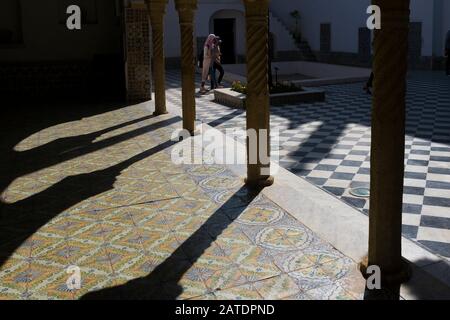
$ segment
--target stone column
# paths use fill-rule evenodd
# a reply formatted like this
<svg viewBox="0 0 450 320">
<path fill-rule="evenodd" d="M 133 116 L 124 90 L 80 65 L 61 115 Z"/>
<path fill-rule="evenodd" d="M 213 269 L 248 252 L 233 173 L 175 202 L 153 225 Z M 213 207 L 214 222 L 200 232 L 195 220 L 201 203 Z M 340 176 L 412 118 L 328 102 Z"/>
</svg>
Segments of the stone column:
<svg viewBox="0 0 450 320">
<path fill-rule="evenodd" d="M 164 17 L 167 0 L 146 0 L 147 5 L 149 12 L 150 21 L 152 30 L 153 58 L 153 75 L 155 91 L 155 110 L 154 115 L 159 115 L 168 113 L 166 107 L 165 84 L 165 67 L 164 44 Z"/>
<path fill-rule="evenodd" d="M 381 30 L 375 30 L 374 45 L 374 57 L 373 66 L 374 78 L 371 137 L 371 169 L 369 227 L 369 246 L 368 265 L 376 265 L 380 267 L 382 283 L 388 286 L 398 284 L 407 280 L 409 276 L 409 270 L 401 255 L 402 200 L 403 195 L 405 133 L 405 105 L 407 62 L 408 56 L 409 0 L 373 0 L 373 4 L 381 7 Z"/>
<path fill-rule="evenodd" d="M 193 136 L 195 132 L 195 67 L 194 44 L 194 34 L 193 36 L 194 27 L 193 23 L 195 11 L 197 7 L 197 0 L 175 0 L 176 8 L 178 12 L 179 16 L 181 43 L 181 58 L 182 80 L 182 104 L 183 128 L 190 132 Z"/>
<path fill-rule="evenodd" d="M 268 10 L 269 0 L 244 0 L 246 15 L 246 48 L 247 70 L 247 92 L 246 109 L 247 147 L 247 173 L 246 184 L 253 187 L 264 187 L 273 184 L 273 177 L 270 176 L 270 161 L 267 163 L 263 158 L 270 158 L 270 121 L 268 77 L 268 42 L 269 38 L 268 21 Z M 252 136 L 252 132 L 256 133 L 256 140 Z M 265 148 L 260 149 L 266 143 Z"/>
</svg>

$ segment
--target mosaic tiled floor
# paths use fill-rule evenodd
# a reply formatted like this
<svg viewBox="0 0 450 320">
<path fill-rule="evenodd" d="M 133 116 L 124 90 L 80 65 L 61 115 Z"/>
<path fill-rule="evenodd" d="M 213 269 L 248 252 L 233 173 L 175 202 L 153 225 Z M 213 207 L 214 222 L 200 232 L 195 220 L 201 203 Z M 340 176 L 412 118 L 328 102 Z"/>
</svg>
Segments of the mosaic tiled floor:
<svg viewBox="0 0 450 320">
<path fill-rule="evenodd" d="M 279 143 L 280 165 L 334 195 L 367 214 L 369 207 L 368 198 L 355 197 L 348 191 L 352 188 L 369 186 L 370 144 L 370 121 L 371 97 L 363 92 L 361 83 L 324 86 L 327 95 L 326 102 L 309 104 L 289 105 L 271 108 L 271 128 L 280 130 Z M 407 101 L 407 128 L 405 156 L 405 168 L 403 216 L 403 234 L 445 258 L 450 260 L 450 79 L 440 72 L 417 72 L 409 75 Z M 213 94 L 197 98 L 197 118 L 202 121 L 222 130 L 233 128 L 245 129 L 245 111 L 226 107 L 211 102 Z M 180 105 L 180 80 L 177 70 L 168 73 L 168 85 L 174 89 L 168 90 L 168 100 L 177 105 Z"/>
<path fill-rule="evenodd" d="M 16 157 L 12 165 L 19 174 L 11 176 L 11 182 L 2 194 L 0 229 L 0 299 L 156 298 L 161 299 L 360 299 L 364 288 L 364 282 L 354 262 L 324 242 L 302 224 L 262 195 L 249 192 L 240 179 L 223 166 L 189 165 L 175 165 L 171 162 L 170 151 L 174 144 L 169 138 L 174 128 L 180 128 L 180 118 L 170 115 L 154 118 L 144 105 L 127 107 L 46 128 L 30 136 L 15 146 Z M 69 266 L 78 266 L 81 272 L 81 288 L 70 290 L 66 283 L 69 275 L 66 271 Z"/>
</svg>

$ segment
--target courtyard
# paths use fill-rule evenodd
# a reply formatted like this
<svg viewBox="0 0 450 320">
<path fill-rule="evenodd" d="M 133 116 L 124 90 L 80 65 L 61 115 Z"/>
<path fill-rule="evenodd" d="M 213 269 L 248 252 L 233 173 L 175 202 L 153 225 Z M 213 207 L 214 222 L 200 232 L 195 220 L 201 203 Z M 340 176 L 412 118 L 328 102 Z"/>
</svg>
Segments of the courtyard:
<svg viewBox="0 0 450 320">
<path fill-rule="evenodd" d="M 304 181 L 300 193 L 319 195 L 326 217 L 312 229 L 286 203 L 273 195 L 283 188 L 276 184 L 265 192 L 250 190 L 245 186 L 243 176 L 228 166 L 215 164 L 173 164 L 170 151 L 179 143 L 171 140 L 174 130 L 181 128 L 180 79 L 178 71 L 169 71 L 167 95 L 169 114 L 156 117 L 152 115 L 153 103 L 130 105 L 115 104 L 78 106 L 70 112 L 58 111 L 57 106 L 49 105 L 47 112 L 24 108 L 24 116 L 2 126 L 6 138 L 3 142 L 0 268 L 0 298 L 5 299 L 358 299 L 365 298 L 365 282 L 358 268 L 358 256 L 337 243 L 323 229 L 330 229 L 333 212 L 342 210 L 361 220 L 368 209 L 366 200 L 350 196 L 347 190 L 352 186 L 367 185 L 370 138 L 370 97 L 361 92 L 361 84 L 326 86 L 328 100 L 324 103 L 281 106 L 272 109 L 272 125 L 280 130 L 280 170 L 290 171 L 294 180 Z M 408 134 L 403 221 L 403 235 L 426 248 L 411 254 L 418 264 L 439 279 L 433 289 L 438 296 L 446 291 L 449 233 L 447 200 L 448 180 L 448 111 L 447 84 L 433 74 L 413 74 L 410 79 L 414 92 L 408 98 Z M 245 112 L 211 102 L 212 94 L 197 98 L 198 115 L 196 123 L 208 130 L 242 128 L 245 124 Z M 73 290 L 67 288 L 68 266 L 78 266 L 81 272 L 81 288 Z M 312 206 L 291 196 L 288 202 L 302 211 L 318 214 L 318 202 Z M 434 108 L 423 108 L 421 96 L 425 91 Z M 193 155 L 205 159 L 201 149 L 194 144 Z M 415 297 L 407 289 L 400 297 L 406 299 Z M 358 236 L 349 230 L 349 241 L 354 242 Z M 331 227 L 331 233 L 341 234 L 338 227 Z M 354 230 L 368 227 L 356 224 Z"/>
<path fill-rule="evenodd" d="M 370 179 L 370 142 L 371 96 L 362 91 L 363 83 L 322 86 L 327 94 L 327 101 L 322 103 L 276 106 L 271 108 L 271 128 L 279 133 L 277 149 L 272 151 L 279 154 L 279 162 L 281 166 L 337 197 L 366 214 L 369 210 L 369 199 L 353 196 L 350 192 L 351 188 L 369 187 Z M 445 258 L 450 260 L 450 164 L 450 79 L 441 73 L 417 71 L 410 74 L 408 78 L 406 143 L 405 154 L 405 171 L 403 205 L 403 235 L 417 242 Z M 224 131 L 227 129 L 245 130 L 245 110 L 229 108 L 212 102 L 213 94 L 198 100 L 198 120 Z M 173 71 L 168 74 L 168 86 L 174 88 L 181 86 L 178 72 Z M 177 89 L 168 89 L 168 100 L 174 103 L 180 103 L 180 95 Z M 241 142 L 245 143 L 245 137 L 237 137 Z"/>
<path fill-rule="evenodd" d="M 450 63 L 450 36 L 447 3 L 440 1 L 379 0 L 356 4 L 254 0 L 232 1 L 162 0 L 80 1 L 72 15 L 59 0 L 44 7 L 15 0 L 0 5 L 7 16 L 0 27 L 2 114 L 0 125 L 0 300 L 400 300 L 450 300 L 450 80 L 448 76 Z M 228 103 L 204 87 L 209 73 L 213 84 L 215 68 L 220 71 L 223 62 L 227 80 L 246 82 L 234 103 Z M 362 88 L 370 74 L 372 95 Z M 284 92 L 299 89 L 296 84 L 302 85 L 295 99 Z M 70 28 L 70 19 L 77 20 L 78 28 Z M 327 7 L 328 17 L 316 14 Z"/>
<path fill-rule="evenodd" d="M 56 119 L 28 112 L 31 120 L 29 130 L 42 129 L 19 141 L 3 158 L 2 168 L 6 171 L 2 185 L 8 185 L 2 194 L 0 262 L 0 298 L 5 299 L 76 299 L 80 298 L 151 299 L 361 299 L 364 292 L 364 282 L 354 261 L 337 250 L 264 195 L 247 189 L 241 179 L 223 165 L 173 165 L 169 152 L 176 143 L 169 139 L 174 129 L 181 127 L 181 118 L 175 114 L 154 118 L 149 104 L 128 106 L 81 118 L 77 111 L 69 115 L 56 114 Z M 70 265 L 81 268 L 82 284 L 80 290 L 69 290 L 66 282 L 69 276 L 66 270 Z M 87 106 L 90 113 L 99 107 Z M 66 122 L 57 116 L 73 118 Z M 14 123 L 4 128 L 13 129 Z"/>
</svg>

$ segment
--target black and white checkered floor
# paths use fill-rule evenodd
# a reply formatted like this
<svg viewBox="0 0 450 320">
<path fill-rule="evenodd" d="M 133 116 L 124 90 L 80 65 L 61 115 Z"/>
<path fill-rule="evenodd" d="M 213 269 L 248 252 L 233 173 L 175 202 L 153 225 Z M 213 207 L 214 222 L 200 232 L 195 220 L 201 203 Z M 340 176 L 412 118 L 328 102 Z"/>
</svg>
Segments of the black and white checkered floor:
<svg viewBox="0 0 450 320">
<path fill-rule="evenodd" d="M 304 178 L 367 214 L 369 203 L 366 199 L 352 196 L 349 192 L 351 188 L 369 185 L 369 157 L 371 136 L 370 121 L 371 97 L 362 91 L 362 84 L 346 84 L 323 86 L 326 91 L 326 102 L 271 107 L 271 129 L 279 132 L 279 162 L 281 166 Z M 432 251 L 450 260 L 450 78 L 435 72 L 416 72 L 409 75 L 407 102 L 407 129 L 405 155 L 405 172 L 403 204 L 403 235 L 418 242 Z M 232 128 L 245 129 L 245 110 L 232 109 L 212 102 L 213 94 L 197 97 L 197 119 L 221 130 Z M 169 102 L 181 106 L 180 71 L 169 71 L 167 75 L 168 88 L 167 97 Z"/>
</svg>

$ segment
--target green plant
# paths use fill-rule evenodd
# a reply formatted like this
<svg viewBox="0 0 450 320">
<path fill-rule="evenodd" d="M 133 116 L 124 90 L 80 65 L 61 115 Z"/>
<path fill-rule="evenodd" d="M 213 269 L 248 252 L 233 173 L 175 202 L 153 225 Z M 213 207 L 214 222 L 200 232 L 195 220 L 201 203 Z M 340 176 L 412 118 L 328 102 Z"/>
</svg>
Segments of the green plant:
<svg viewBox="0 0 450 320">
<path fill-rule="evenodd" d="M 293 10 L 295 11 L 290 12 L 291 17 L 295 20 L 295 32 L 294 32 L 296 36 L 298 33 L 298 26 L 300 18 L 300 14 L 298 10 Z"/>
<path fill-rule="evenodd" d="M 247 92 L 246 84 L 243 84 L 239 81 L 234 81 L 231 86 L 231 89 L 236 92 L 244 94 L 248 93 Z"/>
<path fill-rule="evenodd" d="M 302 91 L 301 87 L 290 82 L 288 83 L 278 83 L 274 86 L 270 88 L 270 94 L 282 93 L 295 92 Z M 231 88 L 233 91 L 244 94 L 247 94 L 247 89 L 246 84 L 242 84 L 240 81 L 236 81 L 232 83 Z"/>
</svg>

